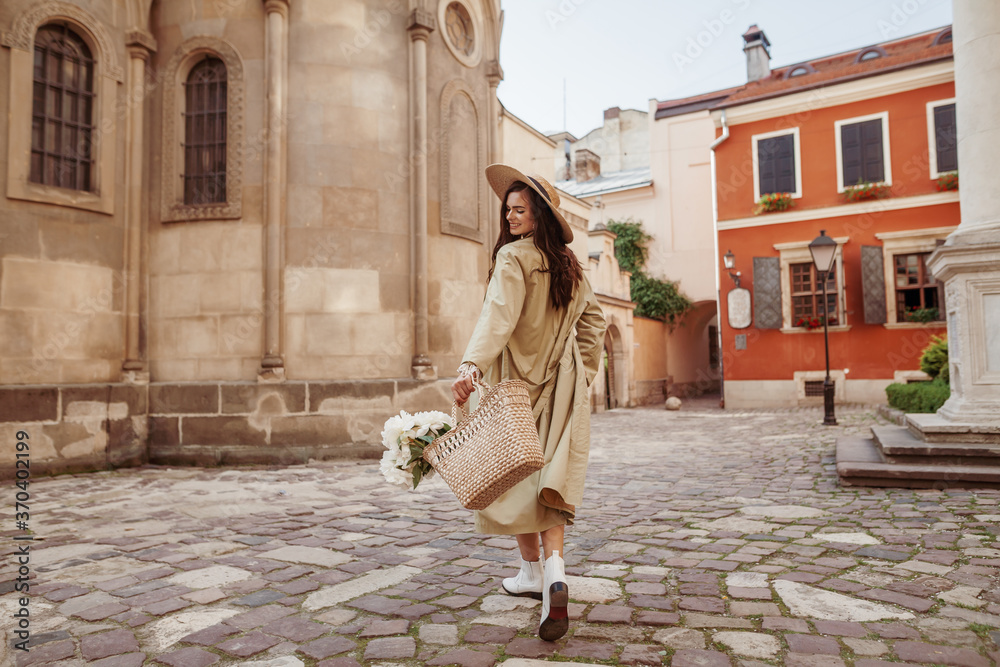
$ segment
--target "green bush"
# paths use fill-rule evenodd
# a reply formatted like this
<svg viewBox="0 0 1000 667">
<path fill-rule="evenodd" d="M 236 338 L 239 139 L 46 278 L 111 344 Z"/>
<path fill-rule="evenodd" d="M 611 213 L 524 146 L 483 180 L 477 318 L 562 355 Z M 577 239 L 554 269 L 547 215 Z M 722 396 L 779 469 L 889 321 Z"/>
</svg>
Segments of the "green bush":
<svg viewBox="0 0 1000 667">
<path fill-rule="evenodd" d="M 886 387 L 888 402 L 891 407 L 899 409 L 907 413 L 934 413 L 943 405 L 950 395 L 950 386 L 941 379 L 936 379 L 930 382 L 919 382 L 904 384 L 894 383 Z"/>
<path fill-rule="evenodd" d="M 633 314 L 639 316 L 662 320 L 674 325 L 691 307 L 691 303 L 678 289 L 676 283 L 652 278 L 643 272 L 635 272 L 631 278 L 631 298 L 637 305 Z"/>
<path fill-rule="evenodd" d="M 932 336 L 932 341 L 923 351 L 920 361 L 920 367 L 922 371 L 928 374 L 931 378 L 940 379 L 945 383 L 949 383 L 949 367 L 948 342 L 946 338 L 939 336 Z"/>
<path fill-rule="evenodd" d="M 648 243 L 654 238 L 643 230 L 641 221 L 636 221 L 629 218 L 619 222 L 609 220 L 606 227 L 617 235 L 614 244 L 615 254 L 621 269 L 631 272 L 631 298 L 637 305 L 634 311 L 635 315 L 661 320 L 668 323 L 672 326 L 679 322 L 693 307 L 693 302 L 679 290 L 677 283 L 652 277 L 646 273 L 644 269 L 648 256 Z"/>
</svg>

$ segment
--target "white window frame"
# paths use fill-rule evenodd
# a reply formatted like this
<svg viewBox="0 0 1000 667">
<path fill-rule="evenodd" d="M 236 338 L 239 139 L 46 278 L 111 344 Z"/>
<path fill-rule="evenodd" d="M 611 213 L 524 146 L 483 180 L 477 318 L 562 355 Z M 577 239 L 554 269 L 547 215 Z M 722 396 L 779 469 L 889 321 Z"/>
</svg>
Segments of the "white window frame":
<svg viewBox="0 0 1000 667">
<path fill-rule="evenodd" d="M 802 327 L 794 327 L 792 321 L 792 300 L 790 270 L 790 264 L 807 263 L 814 263 L 808 247 L 811 241 L 788 242 L 772 245 L 779 253 L 782 302 L 782 333 L 822 333 L 822 329 L 810 331 Z M 849 237 L 834 237 L 837 244 L 835 259 L 835 274 L 837 282 L 837 325 L 828 326 L 829 331 L 850 331 L 845 304 L 844 270 L 842 251 L 845 244 L 849 241 Z"/>
<path fill-rule="evenodd" d="M 889 123 L 888 110 L 883 112 L 839 120 L 834 123 L 835 150 L 837 163 L 836 173 L 837 177 L 837 193 L 843 193 L 846 189 L 843 179 L 843 162 L 841 132 L 841 126 L 879 119 L 882 123 L 883 156 L 884 178 L 881 183 L 891 186 L 892 182 L 891 160 L 889 136 Z"/>
<path fill-rule="evenodd" d="M 938 107 L 950 104 L 955 104 L 955 97 L 929 102 L 926 104 L 927 114 L 928 148 L 929 160 L 929 172 L 931 180 L 935 180 L 945 173 L 953 173 L 953 171 L 939 172 L 937 165 L 936 138 L 936 130 L 934 116 L 934 110 Z"/>
<path fill-rule="evenodd" d="M 752 155 L 754 203 L 760 200 L 758 144 L 759 140 L 793 134 L 793 152 L 795 163 L 795 191 L 790 194 L 794 200 L 802 196 L 801 162 L 800 153 L 800 140 L 799 127 L 795 127 L 771 132 L 752 135 L 751 139 L 752 145 Z"/>
<path fill-rule="evenodd" d="M 937 241 L 946 239 L 957 227 L 952 226 L 889 232 L 876 233 L 875 237 L 882 242 L 884 275 L 886 287 L 886 322 L 883 326 L 887 328 L 919 328 L 929 326 L 942 326 L 943 320 L 933 323 L 899 322 L 897 317 L 896 300 L 895 264 L 894 257 L 900 255 L 933 252 L 937 247 Z"/>
</svg>

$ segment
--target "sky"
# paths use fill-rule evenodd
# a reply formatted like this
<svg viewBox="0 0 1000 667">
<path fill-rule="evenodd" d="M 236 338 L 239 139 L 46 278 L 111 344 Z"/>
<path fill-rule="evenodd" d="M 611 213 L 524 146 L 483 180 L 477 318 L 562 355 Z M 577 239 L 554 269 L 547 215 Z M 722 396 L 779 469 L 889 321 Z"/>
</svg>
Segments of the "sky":
<svg viewBox="0 0 1000 667">
<path fill-rule="evenodd" d="M 770 40 L 771 66 L 776 68 L 950 25 L 952 0 L 501 0 L 504 18 L 499 60 L 505 76 L 498 88 L 498 97 L 510 112 L 546 134 L 566 129 L 578 138 L 603 124 L 603 110 L 614 107 L 648 110 L 649 99 L 670 100 L 746 83 L 746 63 L 741 36 L 751 24 L 757 24 Z"/>
</svg>

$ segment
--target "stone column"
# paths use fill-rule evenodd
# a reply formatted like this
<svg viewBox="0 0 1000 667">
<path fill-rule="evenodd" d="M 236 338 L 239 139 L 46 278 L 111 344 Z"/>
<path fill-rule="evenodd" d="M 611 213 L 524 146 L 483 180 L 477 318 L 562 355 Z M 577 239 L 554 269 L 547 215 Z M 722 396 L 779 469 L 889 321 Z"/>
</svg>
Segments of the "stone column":
<svg viewBox="0 0 1000 667">
<path fill-rule="evenodd" d="M 427 92 L 427 42 L 430 34 L 437 27 L 433 14 L 416 8 L 411 14 L 408 27 L 410 38 L 410 52 L 411 146 L 410 155 L 412 174 L 410 181 L 411 207 L 412 280 L 414 285 L 414 347 L 411 365 L 411 376 L 420 380 L 434 380 L 438 375 L 429 358 L 427 250 L 428 201 Z"/>
<path fill-rule="evenodd" d="M 945 282 L 952 397 L 937 414 L 950 422 L 1000 427 L 1000 260 L 1000 193 L 994 164 L 1000 149 L 1000 64 L 995 55 L 1000 49 L 1000 5 L 972 0 L 954 0 L 953 38 L 960 187 L 961 224 L 929 259 L 928 265 L 937 279 Z"/>
<path fill-rule="evenodd" d="M 264 352 L 258 377 L 259 381 L 284 381 L 284 366 L 281 343 L 281 326 L 283 310 L 281 275 L 283 260 L 283 222 L 285 203 L 286 121 L 288 51 L 287 46 L 288 0 L 265 0 L 266 23 L 265 38 L 266 135 L 264 182 Z"/>
<path fill-rule="evenodd" d="M 127 34 L 127 48 L 129 53 L 125 177 L 126 218 L 125 229 L 125 359 L 122 366 L 122 380 L 126 382 L 149 382 L 148 369 L 140 348 L 141 322 L 141 286 L 143 278 L 142 255 L 142 243 L 145 218 L 143 214 L 145 198 L 143 175 L 146 150 L 144 142 L 144 111 L 146 94 L 145 71 L 151 53 L 156 51 L 156 40 L 144 31 L 135 30 Z"/>
<path fill-rule="evenodd" d="M 501 118 L 500 105 L 497 95 L 498 84 L 503 80 L 503 73 L 498 61 L 494 60 L 487 64 L 487 78 L 489 87 L 488 100 L 489 117 L 488 132 L 489 149 L 487 163 L 492 164 L 502 161 L 502 149 L 500 141 L 500 126 Z M 487 191 L 487 206 L 488 212 L 487 219 L 489 226 L 484 235 L 485 239 L 483 246 L 487 259 L 491 256 L 496 236 L 499 232 L 500 218 L 499 200 L 494 197 L 491 191 Z M 477 178 L 485 178 L 481 173 Z"/>
</svg>

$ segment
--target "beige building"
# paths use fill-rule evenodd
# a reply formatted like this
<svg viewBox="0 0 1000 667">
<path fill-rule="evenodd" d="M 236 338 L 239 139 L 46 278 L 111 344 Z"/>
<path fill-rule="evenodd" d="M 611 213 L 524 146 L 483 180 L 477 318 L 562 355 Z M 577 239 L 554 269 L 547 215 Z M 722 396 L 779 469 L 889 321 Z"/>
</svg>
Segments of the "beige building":
<svg viewBox="0 0 1000 667">
<path fill-rule="evenodd" d="M 709 145 L 715 138 L 715 127 L 707 109 L 724 96 L 728 90 L 708 95 L 663 102 L 651 100 L 649 111 L 606 109 L 603 125 L 578 140 L 567 133 L 554 134 L 554 165 L 564 164 L 568 154 L 572 163 L 562 171 L 570 177 L 557 183 L 560 188 L 592 204 L 591 228 L 609 221 L 636 220 L 652 237 L 646 269 L 651 276 L 677 282 L 681 291 L 695 304 L 693 309 L 678 326 L 670 328 L 655 321 L 645 322 L 636 338 L 642 366 L 634 369 L 636 380 L 635 400 L 640 403 L 661 401 L 665 393 L 684 396 L 718 391 L 720 374 L 717 358 L 717 309 L 714 258 L 715 233 L 713 220 Z"/>
<path fill-rule="evenodd" d="M 183 463 L 293 462 L 318 457 L 375 451 L 383 421 L 398 410 L 449 409 L 450 383 L 480 309 L 499 212 L 482 174 L 488 163 L 504 160 L 496 88 L 502 78 L 498 57 L 502 13 L 499 0 L 292 0 L 172 2 L 161 0 L 8 0 L 0 6 L 0 161 L 0 364 L 0 435 L 22 429 L 31 434 L 33 469 L 64 470 L 138 462 Z M 587 256 L 586 216 L 576 215 L 577 253 Z"/>
</svg>

